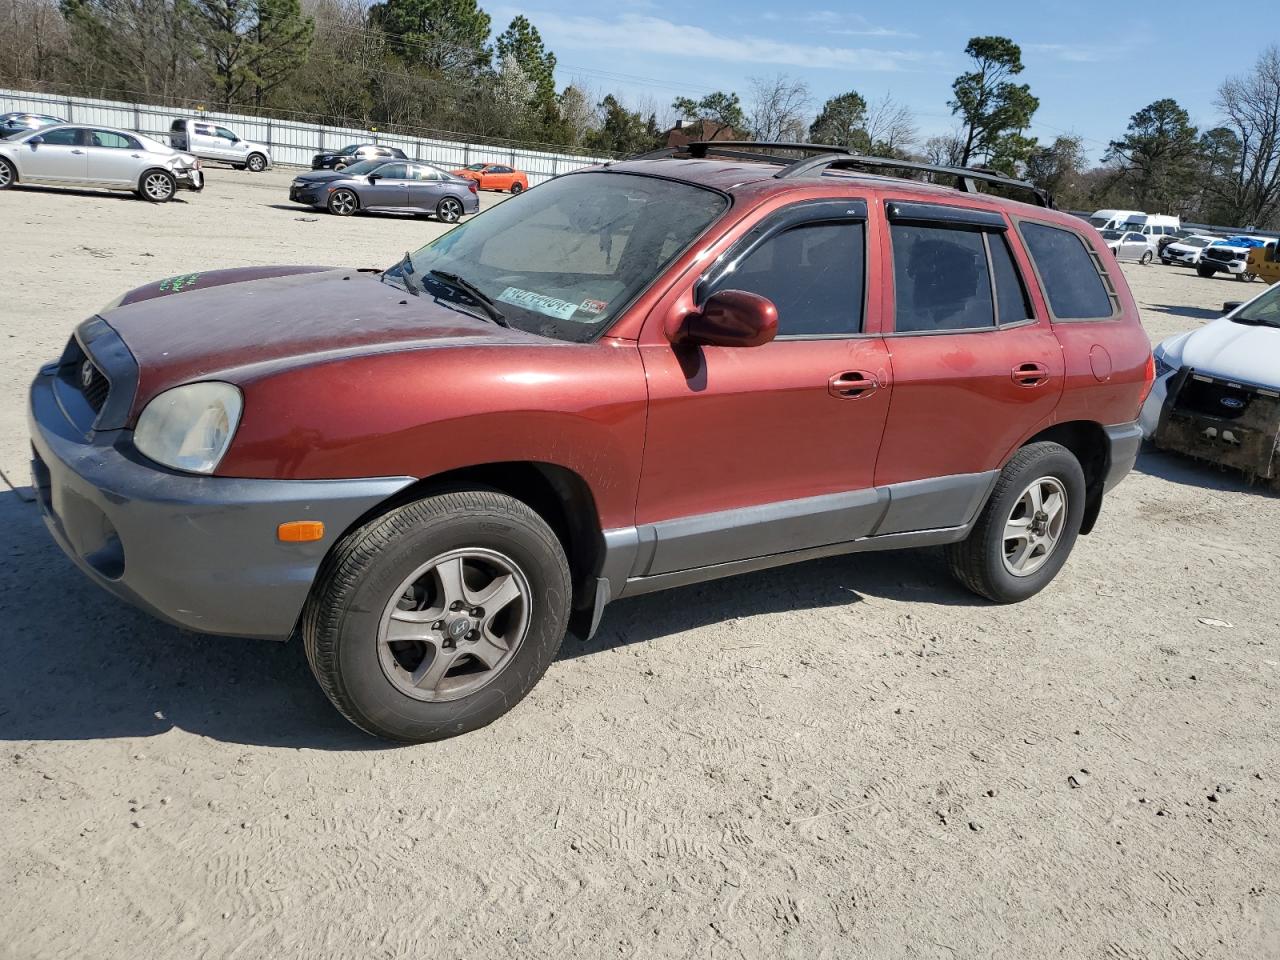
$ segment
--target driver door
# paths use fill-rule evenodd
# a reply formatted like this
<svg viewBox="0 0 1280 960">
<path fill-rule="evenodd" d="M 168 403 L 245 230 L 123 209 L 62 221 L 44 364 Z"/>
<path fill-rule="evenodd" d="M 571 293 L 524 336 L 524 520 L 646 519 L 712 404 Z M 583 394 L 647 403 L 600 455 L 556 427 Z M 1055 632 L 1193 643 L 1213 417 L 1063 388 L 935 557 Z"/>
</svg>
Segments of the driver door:
<svg viewBox="0 0 1280 960">
<path fill-rule="evenodd" d="M 363 207 L 394 208 L 402 208 L 409 205 L 409 191 L 411 183 L 407 164 L 402 163 L 388 163 L 380 166 L 369 174 L 370 185 L 359 190 Z"/>
<path fill-rule="evenodd" d="M 698 279 L 673 289 L 648 318 L 640 347 L 650 390 L 649 419 L 637 507 L 637 525 L 653 524 L 655 544 L 642 575 L 655 575 L 854 540 L 869 533 L 883 509 L 873 485 L 877 455 L 890 404 L 892 364 L 878 329 L 880 274 L 875 223 L 869 223 L 864 200 L 795 202 L 775 212 L 740 238 Z M 772 342 L 752 348 L 672 345 L 663 331 L 715 291 L 740 289 L 769 298 L 779 310 L 778 335 Z"/>
<path fill-rule="evenodd" d="M 42 141 L 36 145 L 29 137 L 15 153 L 20 177 L 25 180 L 37 180 L 50 183 L 85 183 L 87 179 L 87 154 L 84 145 L 85 131 L 80 128 L 66 127 L 38 133 Z"/>
</svg>

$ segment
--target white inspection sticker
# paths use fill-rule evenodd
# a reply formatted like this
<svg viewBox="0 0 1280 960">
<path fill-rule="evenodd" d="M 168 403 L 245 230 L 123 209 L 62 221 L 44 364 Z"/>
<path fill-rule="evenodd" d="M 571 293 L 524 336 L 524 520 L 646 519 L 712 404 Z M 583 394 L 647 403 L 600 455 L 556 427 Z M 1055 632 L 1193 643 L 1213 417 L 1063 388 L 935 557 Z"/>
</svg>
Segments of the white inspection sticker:
<svg viewBox="0 0 1280 960">
<path fill-rule="evenodd" d="M 539 294 L 513 287 L 508 287 L 496 298 L 500 301 L 564 320 L 570 319 L 579 308 L 578 303 L 573 303 L 557 298 Z"/>
</svg>

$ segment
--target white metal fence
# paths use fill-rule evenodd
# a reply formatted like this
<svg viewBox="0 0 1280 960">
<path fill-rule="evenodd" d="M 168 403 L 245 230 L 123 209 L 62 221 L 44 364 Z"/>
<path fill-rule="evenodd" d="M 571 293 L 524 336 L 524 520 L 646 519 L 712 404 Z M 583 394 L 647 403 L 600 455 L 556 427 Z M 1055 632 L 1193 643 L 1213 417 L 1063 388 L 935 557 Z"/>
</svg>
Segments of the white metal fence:
<svg viewBox="0 0 1280 960">
<path fill-rule="evenodd" d="M 478 161 L 508 164 L 527 173 L 531 186 L 562 173 L 607 159 L 526 150 L 513 147 L 375 133 L 363 129 L 328 126 L 304 122 L 202 111 L 199 116 L 232 129 L 238 136 L 268 145 L 274 163 L 310 167 L 314 153 L 341 148 L 353 142 L 376 142 L 400 148 L 411 157 L 453 169 Z M 23 111 L 54 115 L 71 122 L 136 130 L 166 143 L 173 119 L 198 115 L 193 110 L 41 93 L 0 89 L 0 112 Z"/>
</svg>

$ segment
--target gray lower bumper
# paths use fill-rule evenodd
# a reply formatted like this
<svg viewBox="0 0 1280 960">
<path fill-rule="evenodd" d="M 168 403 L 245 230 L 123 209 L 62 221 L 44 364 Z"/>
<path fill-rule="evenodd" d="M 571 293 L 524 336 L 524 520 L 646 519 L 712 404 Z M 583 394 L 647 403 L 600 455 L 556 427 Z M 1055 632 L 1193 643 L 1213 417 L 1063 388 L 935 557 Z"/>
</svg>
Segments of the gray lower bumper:
<svg viewBox="0 0 1280 960">
<path fill-rule="evenodd" d="M 1135 422 L 1126 424 L 1107 426 L 1105 430 L 1108 440 L 1108 467 L 1104 482 L 1104 492 L 1110 490 L 1124 478 L 1132 469 L 1136 461 L 1143 437 L 1140 425 Z"/>
<path fill-rule="evenodd" d="M 29 414 L 33 478 L 44 519 L 59 546 L 92 580 L 111 592 L 161 618 L 182 627 L 205 633 L 287 639 L 295 626 L 321 560 L 341 533 L 363 514 L 414 481 L 410 478 L 297 481 L 204 477 L 175 473 L 150 464 L 131 450 L 127 431 L 112 430 L 85 437 L 66 418 L 52 390 L 53 377 L 41 374 L 31 386 Z M 278 524 L 293 520 L 322 520 L 326 526 L 324 540 L 305 544 L 284 544 L 275 538 Z"/>
</svg>

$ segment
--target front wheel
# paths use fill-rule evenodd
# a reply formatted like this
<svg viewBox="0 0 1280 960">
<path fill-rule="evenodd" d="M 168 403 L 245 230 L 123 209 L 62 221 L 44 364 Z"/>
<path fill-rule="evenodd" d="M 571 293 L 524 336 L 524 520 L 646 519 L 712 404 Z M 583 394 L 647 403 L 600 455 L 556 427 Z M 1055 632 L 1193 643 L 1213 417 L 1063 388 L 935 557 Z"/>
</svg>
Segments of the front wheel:
<svg viewBox="0 0 1280 960">
<path fill-rule="evenodd" d="M 1247 282 L 1252 282 L 1256 278 L 1256 274 L 1246 272 L 1236 275 L 1238 281 Z"/>
<path fill-rule="evenodd" d="M 145 173 L 140 181 L 138 191 L 142 198 L 150 202 L 157 203 L 167 202 L 172 199 L 176 192 L 177 187 L 176 180 L 173 175 L 163 170 L 150 170 Z"/>
<path fill-rule="evenodd" d="M 1002 470 L 992 493 L 967 539 L 947 547 L 948 564 L 957 580 L 972 591 L 998 603 L 1018 602 L 1040 592 L 1056 575 L 1070 554 L 1083 520 L 1086 490 L 1084 474 L 1076 457 L 1063 446 L 1047 441 L 1024 446 Z"/>
<path fill-rule="evenodd" d="M 335 191 L 330 195 L 327 206 L 330 213 L 340 216 L 349 216 L 355 213 L 359 207 L 359 200 L 355 193 L 348 189 L 340 189 Z"/>
<path fill-rule="evenodd" d="M 265 156 L 258 153 L 252 153 L 246 159 L 246 167 L 250 172 L 259 173 L 266 169 L 267 163 Z"/>
<path fill-rule="evenodd" d="M 459 221 L 464 212 L 461 202 L 457 199 L 453 197 L 445 197 L 438 203 L 436 211 L 437 217 L 442 221 L 446 223 L 455 223 Z"/>
<path fill-rule="evenodd" d="M 570 570 L 559 540 L 543 519 L 523 502 L 495 491 L 470 490 L 435 495 L 406 505 L 368 523 L 341 541 L 322 567 L 303 616 L 303 635 L 308 659 L 317 680 L 337 709 L 355 725 L 376 736 L 407 742 L 437 740 L 475 730 L 500 717 L 523 698 L 547 670 L 566 633 L 571 597 Z"/>
<path fill-rule="evenodd" d="M 1216 271 L 1213 268 L 1202 265 L 1197 265 L 1197 275 L 1203 278 L 1209 278 L 1213 277 Z"/>
</svg>

